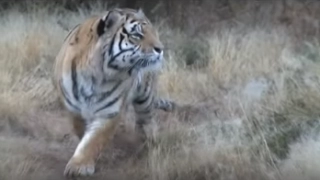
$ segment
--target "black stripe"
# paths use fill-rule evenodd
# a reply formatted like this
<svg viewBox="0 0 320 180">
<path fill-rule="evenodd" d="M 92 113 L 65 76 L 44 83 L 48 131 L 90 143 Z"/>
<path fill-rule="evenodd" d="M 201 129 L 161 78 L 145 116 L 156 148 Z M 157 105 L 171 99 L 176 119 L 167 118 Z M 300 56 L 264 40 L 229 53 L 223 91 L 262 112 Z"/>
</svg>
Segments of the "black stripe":
<svg viewBox="0 0 320 180">
<path fill-rule="evenodd" d="M 148 91 L 149 84 L 145 84 L 145 86 L 143 90 L 143 95 L 146 97 L 140 97 L 138 98 L 134 101 L 135 103 L 140 105 L 146 102 L 151 96 L 151 90 Z M 138 89 L 141 90 L 141 87 Z"/>
<path fill-rule="evenodd" d="M 106 78 L 103 78 L 100 85 L 102 86 L 109 82 Z"/>
<path fill-rule="evenodd" d="M 106 118 L 113 118 L 119 114 L 118 112 L 115 112 L 108 114 Z"/>
<path fill-rule="evenodd" d="M 141 106 L 145 105 L 147 106 L 143 108 L 149 110 L 153 107 L 154 101 L 154 97 L 149 94 L 148 94 L 147 98 L 144 99 L 139 101 L 140 102 L 135 101 L 135 106 Z M 148 102 L 147 102 L 151 96 L 152 99 Z M 143 103 L 148 103 L 147 105 Z M 145 102 L 142 102 L 143 101 Z"/>
<path fill-rule="evenodd" d="M 122 42 L 124 39 L 125 38 L 123 34 L 120 34 L 120 40 L 118 45 L 121 52 L 123 50 L 121 46 L 122 44 Z"/>
<path fill-rule="evenodd" d="M 108 20 L 111 13 L 111 11 L 109 11 L 105 19 L 104 18 L 105 21 Z"/>
<path fill-rule="evenodd" d="M 101 19 L 100 18 L 98 25 L 96 29 L 96 32 L 99 37 L 104 34 L 105 30 L 105 22 Z M 92 28 L 91 31 L 92 33 Z"/>
<path fill-rule="evenodd" d="M 139 92 L 140 91 L 142 87 L 141 83 L 140 82 L 137 86 L 137 91 Z"/>
<path fill-rule="evenodd" d="M 134 40 L 133 42 L 131 38 L 128 38 L 129 43 L 134 44 Z"/>
<path fill-rule="evenodd" d="M 116 91 L 121 84 L 122 82 L 121 81 L 117 83 L 111 90 L 104 93 L 103 92 L 101 96 L 97 101 L 97 103 L 99 103 L 105 99 L 109 96 L 115 91 Z"/>
<path fill-rule="evenodd" d="M 109 56 L 113 56 L 113 48 L 116 36 L 116 34 L 112 39 L 110 43 L 109 52 Z"/>
<path fill-rule="evenodd" d="M 61 82 L 60 81 L 60 85 L 62 93 L 62 94 L 67 103 L 75 109 L 79 111 L 81 110 L 78 108 L 78 107 L 71 103 L 71 102 L 68 96 L 67 95 L 67 94 Z"/>
<path fill-rule="evenodd" d="M 106 58 L 105 59 L 106 52 L 104 51 L 102 55 L 102 61 L 100 62 L 101 64 L 100 63 L 101 67 L 101 71 L 104 72 L 105 72 L 104 67 L 105 60 Z"/>
<path fill-rule="evenodd" d="M 148 96 L 150 95 L 150 90 L 148 91 L 149 84 L 150 83 L 146 82 L 145 87 L 143 93 L 149 93 Z"/>
<path fill-rule="evenodd" d="M 102 61 L 100 61 L 101 65 L 100 63 L 101 69 L 101 71 L 104 72 L 104 64 L 106 57 L 107 50 L 106 52 L 107 48 L 107 46 L 110 44 L 105 44 L 102 49 L 103 50 L 102 57 Z"/>
<path fill-rule="evenodd" d="M 149 94 L 147 96 L 141 99 L 137 99 L 133 102 L 140 105 L 146 102 L 149 98 L 150 97 Z"/>
<path fill-rule="evenodd" d="M 96 113 L 109 107 L 116 103 L 120 98 L 120 96 L 117 97 L 111 101 L 109 102 L 104 106 L 95 111 L 95 113 Z"/>
<path fill-rule="evenodd" d="M 134 69 L 135 68 L 131 68 L 128 72 L 129 76 L 131 76 Z"/>
<path fill-rule="evenodd" d="M 136 122 L 136 123 L 138 127 L 138 128 L 142 128 L 145 123 L 146 125 L 146 120 L 144 119 L 138 119 Z"/>
<path fill-rule="evenodd" d="M 106 24 L 106 28 L 109 29 L 113 26 L 115 22 L 114 21 L 112 18 L 109 20 L 109 16 L 111 13 L 110 11 L 105 19 L 105 23 L 108 22 L 108 24 Z"/>
<path fill-rule="evenodd" d="M 76 61 L 74 58 L 72 61 L 71 70 L 72 86 L 73 94 L 75 98 L 78 101 L 79 100 L 78 89 L 77 77 L 76 66 Z"/>
<path fill-rule="evenodd" d="M 137 110 L 138 108 L 136 104 L 135 112 L 137 113 L 144 114 L 148 113 L 152 110 L 153 106 L 152 107 L 153 103 L 151 101 L 148 105 L 147 103 L 147 106 L 143 108 L 141 109 L 143 110 Z"/>
<path fill-rule="evenodd" d="M 115 70 L 119 70 L 119 66 L 117 65 L 109 65 L 109 68 L 111 68 Z"/>
<path fill-rule="evenodd" d="M 137 25 L 136 23 L 131 29 L 131 32 L 134 32 L 135 28 L 136 30 Z"/>
<path fill-rule="evenodd" d="M 144 61 L 142 61 L 140 66 L 142 67 L 146 67 L 148 64 L 148 60 L 144 59 L 142 60 Z"/>
<path fill-rule="evenodd" d="M 112 64 L 115 60 L 117 57 L 126 52 L 129 51 L 133 50 L 133 48 L 128 48 L 130 49 L 125 49 L 120 52 L 111 58 L 111 59 L 108 63 L 108 67 L 116 69 L 118 69 L 114 67 L 117 66 Z"/>
<path fill-rule="evenodd" d="M 150 114 L 151 114 L 151 108 L 147 109 L 143 109 L 142 111 L 137 111 L 136 109 L 135 113 L 143 115 Z"/>
<path fill-rule="evenodd" d="M 123 28 L 122 32 L 128 36 L 129 34 L 125 28 Z"/>
<path fill-rule="evenodd" d="M 93 76 L 91 76 L 91 78 L 92 86 L 96 86 L 96 84 L 97 82 L 95 77 Z"/>
<path fill-rule="evenodd" d="M 142 59 L 140 59 L 136 61 L 131 67 L 128 72 L 129 76 L 131 76 L 133 71 L 137 66 L 137 64 L 139 64 L 141 60 Z"/>
</svg>

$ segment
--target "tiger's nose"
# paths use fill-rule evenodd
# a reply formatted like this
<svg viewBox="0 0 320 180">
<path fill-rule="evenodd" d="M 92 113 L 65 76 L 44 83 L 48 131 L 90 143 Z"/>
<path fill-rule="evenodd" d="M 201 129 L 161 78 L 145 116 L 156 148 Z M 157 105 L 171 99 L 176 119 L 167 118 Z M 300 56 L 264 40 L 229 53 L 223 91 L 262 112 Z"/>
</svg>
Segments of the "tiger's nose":
<svg viewBox="0 0 320 180">
<path fill-rule="evenodd" d="M 163 49 L 159 47 L 154 47 L 154 52 L 160 54 L 163 52 Z"/>
</svg>

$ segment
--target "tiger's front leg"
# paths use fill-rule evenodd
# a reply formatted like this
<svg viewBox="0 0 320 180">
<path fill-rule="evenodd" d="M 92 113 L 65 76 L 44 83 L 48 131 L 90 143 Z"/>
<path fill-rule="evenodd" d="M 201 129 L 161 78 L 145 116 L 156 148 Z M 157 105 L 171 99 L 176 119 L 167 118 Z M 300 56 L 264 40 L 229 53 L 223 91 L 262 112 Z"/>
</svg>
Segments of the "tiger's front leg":
<svg viewBox="0 0 320 180">
<path fill-rule="evenodd" d="M 117 114 L 115 117 L 104 119 L 95 119 L 92 123 L 87 126 L 84 134 L 73 155 L 67 164 L 65 168 L 64 175 L 67 176 L 83 176 L 90 175 L 94 174 L 95 170 L 96 159 L 103 148 L 107 145 L 114 133 L 118 122 L 120 117 Z"/>
</svg>

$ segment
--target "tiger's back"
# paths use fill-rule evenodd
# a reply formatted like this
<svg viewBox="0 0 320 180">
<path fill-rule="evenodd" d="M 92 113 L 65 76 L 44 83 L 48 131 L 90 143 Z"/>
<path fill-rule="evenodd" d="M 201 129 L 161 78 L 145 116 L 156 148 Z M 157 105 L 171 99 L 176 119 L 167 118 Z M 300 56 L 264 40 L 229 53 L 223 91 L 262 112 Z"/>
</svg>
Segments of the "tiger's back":
<svg viewBox="0 0 320 180">
<path fill-rule="evenodd" d="M 163 57 L 163 46 L 156 31 L 150 22 L 141 11 L 137 11 L 129 9 L 115 9 L 107 12 L 104 16 L 98 16 L 90 18 L 74 28 L 67 36 L 57 57 L 54 72 L 54 83 L 66 108 L 71 112 L 71 119 L 73 123 L 75 132 L 81 140 L 77 147 L 73 156 L 69 161 L 65 170 L 65 175 L 88 175 L 93 174 L 95 165 L 95 159 L 101 150 L 106 144 L 109 138 L 113 133 L 121 113 L 124 113 L 124 106 L 132 104 L 136 113 L 137 123 L 137 127 L 141 130 L 144 124 L 152 117 L 153 109 L 157 108 L 167 110 L 173 110 L 174 103 L 157 97 L 156 96 L 157 71 L 161 65 Z"/>
</svg>

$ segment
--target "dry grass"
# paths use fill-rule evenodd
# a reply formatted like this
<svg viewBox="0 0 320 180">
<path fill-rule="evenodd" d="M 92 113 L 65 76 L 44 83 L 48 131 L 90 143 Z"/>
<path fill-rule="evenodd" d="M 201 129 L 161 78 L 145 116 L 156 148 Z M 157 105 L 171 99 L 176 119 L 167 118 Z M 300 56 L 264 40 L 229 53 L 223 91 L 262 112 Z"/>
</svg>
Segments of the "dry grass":
<svg viewBox="0 0 320 180">
<path fill-rule="evenodd" d="M 159 180 L 184 179 L 319 179 L 318 163 L 320 140 L 319 142 L 320 74 L 320 46 L 318 41 L 298 41 L 292 34 L 291 28 L 271 23 L 268 28 L 253 26 L 248 22 L 245 28 L 241 25 L 232 27 L 222 26 L 211 33 L 191 39 L 184 33 L 171 29 L 162 22 L 157 23 L 163 41 L 169 48 L 166 53 L 166 64 L 160 79 L 159 91 L 163 95 L 171 98 L 184 105 L 175 113 L 169 114 L 160 111 L 148 128 L 148 140 L 142 151 L 136 152 L 143 144 L 136 139 L 132 130 L 133 122 L 130 118 L 124 120 L 124 126 L 120 127 L 111 145 L 101 157 L 98 166 L 98 172 L 93 179 L 155 179 Z M 102 11 L 104 7 L 98 6 L 95 11 L 68 12 L 62 9 L 51 12 L 35 9 L 30 13 L 22 13 L 15 9 L 4 11 L 0 19 L 1 26 L 0 51 L 0 118 L 0 180 L 23 179 L 63 179 L 62 172 L 78 141 L 70 131 L 70 127 L 62 109 L 57 104 L 57 98 L 50 80 L 53 60 L 67 32 L 58 23 L 71 27 L 88 16 Z M 319 24 L 319 20 L 308 16 L 309 20 Z"/>
</svg>

